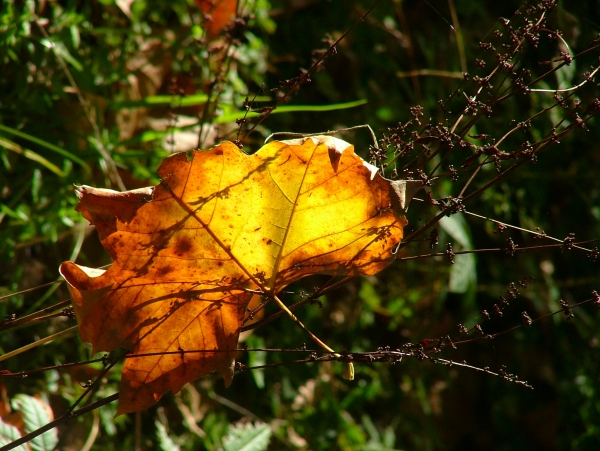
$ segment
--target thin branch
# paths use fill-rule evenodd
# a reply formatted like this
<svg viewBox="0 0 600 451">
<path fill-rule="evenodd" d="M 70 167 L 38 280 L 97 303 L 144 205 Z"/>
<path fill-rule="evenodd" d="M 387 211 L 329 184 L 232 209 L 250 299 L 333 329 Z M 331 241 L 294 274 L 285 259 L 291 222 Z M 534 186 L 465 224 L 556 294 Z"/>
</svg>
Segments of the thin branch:
<svg viewBox="0 0 600 451">
<path fill-rule="evenodd" d="M 582 87 L 586 84 L 590 82 L 590 81 L 596 74 L 600 70 L 600 66 L 595 68 L 588 78 L 579 84 L 570 88 L 551 90 L 553 89 L 533 89 L 529 88 L 528 91 L 531 92 L 540 92 L 557 93 L 561 93 L 565 92 L 574 91 Z"/>
<path fill-rule="evenodd" d="M 489 248 L 487 249 L 479 249 L 459 251 L 454 251 L 452 255 L 473 254 L 482 253 L 507 252 L 507 248 Z M 517 247 L 510 252 L 516 252 L 554 248 L 559 248 L 564 246 L 564 241 L 559 244 L 550 244 L 534 246 L 521 247 Z M 397 260 L 401 261 L 444 256 L 449 255 L 445 252 L 439 252 L 437 253 L 433 253 L 402 257 L 398 257 Z M 600 241 L 600 238 L 583 241 L 577 244 L 597 242 Z M 592 251 L 578 246 L 576 247 L 589 253 Z"/>
<path fill-rule="evenodd" d="M 508 228 L 525 232 L 534 235 L 539 238 L 546 238 L 550 240 L 564 244 L 564 240 L 560 240 L 560 239 L 549 236 L 547 234 L 526 229 L 506 223 L 487 217 L 470 212 L 465 210 L 463 213 L 468 215 L 489 221 L 502 226 Z M 591 249 L 584 248 L 577 245 L 573 242 L 573 248 L 574 248 L 588 252 L 591 252 Z M 584 243 L 599 241 L 597 239 L 595 240 L 588 240 Z M 581 244 L 582 242 L 578 243 Z"/>
<path fill-rule="evenodd" d="M 396 75 L 399 78 L 406 78 L 418 76 L 430 76 L 446 78 L 457 79 L 464 79 L 464 74 L 460 72 L 456 72 L 440 70 L 430 69 L 419 69 L 405 72 L 403 71 L 397 72 Z"/>
<path fill-rule="evenodd" d="M 60 279 L 62 280 L 58 280 L 40 285 L 35 287 L 23 290 L 2 296 L 0 298 L 0 302 L 15 296 L 21 295 L 54 285 L 55 284 L 59 284 L 64 282 L 64 280 Z"/>
<path fill-rule="evenodd" d="M 251 418 L 256 421 L 263 423 L 264 421 L 254 413 L 234 402 L 230 400 L 215 393 L 209 393 L 208 396 L 211 399 L 229 408 L 244 416 Z"/>
<path fill-rule="evenodd" d="M 0 356 L 0 361 L 3 361 L 22 353 L 39 346 L 53 341 L 64 336 L 71 335 L 78 329 L 78 326 L 74 326 L 70 328 L 49 336 L 36 341 L 13 351 L 7 353 Z"/>
</svg>

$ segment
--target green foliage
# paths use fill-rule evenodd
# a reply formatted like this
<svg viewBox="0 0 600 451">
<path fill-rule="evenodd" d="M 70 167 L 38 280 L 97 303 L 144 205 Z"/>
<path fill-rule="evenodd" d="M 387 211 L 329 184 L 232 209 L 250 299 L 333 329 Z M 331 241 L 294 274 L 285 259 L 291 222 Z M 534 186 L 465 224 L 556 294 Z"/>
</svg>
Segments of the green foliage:
<svg viewBox="0 0 600 451">
<path fill-rule="evenodd" d="M 448 285 L 448 291 L 451 293 L 463 294 L 468 292 L 472 294 L 477 282 L 476 259 L 474 254 L 467 254 L 456 259 L 450 271 Z M 456 247 L 455 251 L 466 251 L 474 249 L 468 227 L 463 216 L 455 215 L 442 218 L 439 223 L 442 230 L 448 234 L 450 238 L 456 242 L 460 247 Z"/>
<path fill-rule="evenodd" d="M 25 432 L 30 432 L 42 427 L 49 423 L 52 419 L 48 408 L 38 400 L 30 396 L 20 394 L 14 397 L 12 403 L 12 408 L 22 413 Z M 49 451 L 54 449 L 58 442 L 57 432 L 54 428 L 29 441 L 29 444 L 33 451 Z"/>
<path fill-rule="evenodd" d="M 36 430 L 48 424 L 53 418 L 49 406 L 41 400 L 24 394 L 18 394 L 13 398 L 11 403 L 13 410 L 20 413 L 23 421 L 23 428 L 25 434 Z M 49 451 L 54 450 L 58 442 L 57 430 L 51 429 L 36 437 L 29 442 L 30 448 L 34 451 Z M 5 428 L 4 436 L 14 439 L 21 437 L 16 428 L 3 424 L 2 428 Z M 11 443 L 8 440 L 5 444 Z"/>
<path fill-rule="evenodd" d="M 21 435 L 17 428 L 0 420 L 0 446 L 8 445 L 10 443 L 16 440 L 21 437 Z M 18 451 L 28 451 L 27 445 L 21 445 L 15 449 Z"/>
<path fill-rule="evenodd" d="M 157 442 L 158 448 L 162 451 L 179 451 L 180 449 L 171 438 L 168 433 L 164 425 L 158 421 L 155 422 L 157 433 L 157 438 L 158 444 Z"/>
<path fill-rule="evenodd" d="M 228 433 L 223 440 L 223 451 L 263 451 L 267 449 L 271 434 L 271 430 L 267 424 L 251 423 L 245 424 L 237 424 L 231 427 Z"/>
</svg>

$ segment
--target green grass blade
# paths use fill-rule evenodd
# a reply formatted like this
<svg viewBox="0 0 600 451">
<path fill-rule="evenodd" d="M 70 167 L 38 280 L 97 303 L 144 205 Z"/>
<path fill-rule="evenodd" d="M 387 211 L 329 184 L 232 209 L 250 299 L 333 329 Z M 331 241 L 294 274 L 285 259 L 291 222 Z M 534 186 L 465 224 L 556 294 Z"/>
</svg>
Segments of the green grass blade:
<svg viewBox="0 0 600 451">
<path fill-rule="evenodd" d="M 151 130 L 145 131 L 138 135 L 132 138 L 125 141 L 120 142 L 119 145 L 128 146 L 155 141 L 161 139 L 166 135 L 170 133 L 179 131 L 181 129 L 179 127 L 175 127 L 168 130 Z"/>
<path fill-rule="evenodd" d="M 8 206 L 6 204 L 0 203 L 0 223 L 4 216 L 9 216 L 9 217 L 19 221 L 28 221 L 29 219 L 27 216 L 12 209 Z"/>
<path fill-rule="evenodd" d="M 0 136 L 0 145 L 14 152 L 22 155 L 27 158 L 40 164 L 60 177 L 64 177 L 65 173 L 58 167 L 40 155 L 28 149 L 24 148 L 13 142 Z"/>
<path fill-rule="evenodd" d="M 124 109 L 139 108 L 166 107 L 174 108 L 195 106 L 204 105 L 208 100 L 208 96 L 205 94 L 195 94 L 193 95 L 184 96 L 162 95 L 148 96 L 139 100 L 135 100 L 118 102 L 114 102 L 109 105 L 109 109 Z M 252 100 L 255 102 L 264 102 L 272 100 L 269 96 L 258 96 Z M 243 97 L 240 101 L 244 101 Z"/>
<path fill-rule="evenodd" d="M 0 125 L 0 130 L 18 137 L 29 141 L 39 145 L 45 148 L 61 155 L 80 165 L 85 171 L 89 176 L 91 173 L 90 169 L 86 162 L 69 152 L 55 145 L 31 135 L 1 124 Z"/>
<path fill-rule="evenodd" d="M 343 103 L 324 105 L 287 105 L 278 107 L 277 109 L 273 110 L 271 114 L 280 114 L 294 112 L 320 112 L 333 111 L 352 108 L 368 103 L 366 99 L 361 99 L 355 101 Z M 257 117 L 261 115 L 260 113 L 250 112 L 247 113 L 239 111 L 221 116 L 215 119 L 214 123 L 220 123 L 233 122 L 237 119 Z"/>
<path fill-rule="evenodd" d="M 109 109 L 122 109 L 141 108 L 162 107 L 167 106 L 174 108 L 188 106 L 195 106 L 204 104 L 208 100 L 208 96 L 204 94 L 198 94 L 196 95 L 184 96 L 162 95 L 148 96 L 139 100 L 135 100 L 118 102 L 114 102 L 109 105 Z"/>
<path fill-rule="evenodd" d="M 367 99 L 360 99 L 360 100 L 344 103 L 325 105 L 288 105 L 279 107 L 270 114 L 279 114 L 295 112 L 318 112 L 333 111 L 356 107 L 367 103 Z M 119 143 L 125 146 L 156 141 L 171 133 L 191 128 L 198 124 L 193 124 L 182 127 L 173 127 L 168 130 L 152 130 L 146 131 L 126 141 Z M 214 123 L 223 123 L 232 122 L 243 117 L 250 118 L 260 116 L 259 113 L 250 112 L 246 114 L 242 111 L 238 111 L 215 118 Z"/>
<path fill-rule="evenodd" d="M 83 72 L 83 67 L 81 63 L 75 58 L 71 55 L 65 46 L 61 43 L 55 43 L 47 39 L 42 39 L 40 42 L 46 47 L 51 50 L 52 50 L 66 61 L 75 69 L 79 72 Z"/>
</svg>

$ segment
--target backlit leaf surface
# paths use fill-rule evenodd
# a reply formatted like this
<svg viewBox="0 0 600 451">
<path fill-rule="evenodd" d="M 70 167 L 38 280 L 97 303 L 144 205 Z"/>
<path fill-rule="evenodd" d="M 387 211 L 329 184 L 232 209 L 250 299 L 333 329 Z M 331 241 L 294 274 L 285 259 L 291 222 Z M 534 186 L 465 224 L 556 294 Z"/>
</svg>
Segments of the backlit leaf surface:
<svg viewBox="0 0 600 451">
<path fill-rule="evenodd" d="M 176 154 L 165 159 L 159 169 L 160 185 L 122 193 L 83 186 L 75 188 L 80 201 L 78 209 L 97 228 L 101 241 L 114 261 L 107 271 L 82 267 L 70 262 L 62 263 L 61 272 L 69 283 L 82 339 L 93 344 L 93 352 L 114 350 L 121 347 L 132 351 L 123 368 L 118 414 L 148 408 L 168 390 L 177 392 L 185 383 L 217 370 L 229 385 L 233 376 L 235 352 L 246 307 L 255 290 L 272 297 L 293 281 L 311 274 L 351 275 L 374 274 L 393 261 L 393 249 L 400 242 L 404 225 L 405 183 L 388 181 L 378 174 L 376 168 L 364 162 L 348 143 L 331 137 L 315 137 L 268 144 L 252 155 L 246 155 L 228 141 L 210 150 Z"/>
</svg>

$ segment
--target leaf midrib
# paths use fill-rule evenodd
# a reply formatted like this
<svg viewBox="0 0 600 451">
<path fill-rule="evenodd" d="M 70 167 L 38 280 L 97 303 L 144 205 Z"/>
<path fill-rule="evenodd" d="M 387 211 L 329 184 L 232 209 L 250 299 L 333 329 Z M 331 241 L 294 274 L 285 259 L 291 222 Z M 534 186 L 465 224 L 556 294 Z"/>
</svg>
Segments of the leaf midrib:
<svg viewBox="0 0 600 451">
<path fill-rule="evenodd" d="M 296 193 L 294 197 L 294 203 L 288 221 L 282 241 L 281 246 L 278 252 L 273 269 L 273 273 L 268 285 L 268 291 L 272 293 L 279 271 L 279 267 L 282 258 L 283 252 L 291 226 L 298 203 L 298 199 L 304 183 L 306 175 L 315 153 L 319 146 L 320 145 L 311 140 L 314 145 L 310 157 L 305 165 L 305 170 L 303 174 Z M 289 145 L 287 147 L 289 150 Z"/>
</svg>

